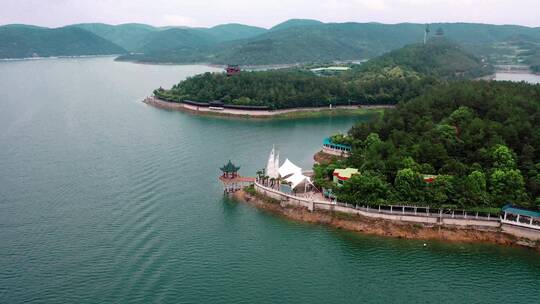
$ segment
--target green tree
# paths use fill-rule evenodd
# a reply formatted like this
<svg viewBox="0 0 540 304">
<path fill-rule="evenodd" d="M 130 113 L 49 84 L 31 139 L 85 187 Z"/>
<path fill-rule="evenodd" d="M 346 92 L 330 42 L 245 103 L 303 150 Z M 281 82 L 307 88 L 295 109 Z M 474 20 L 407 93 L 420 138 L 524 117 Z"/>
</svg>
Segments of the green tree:
<svg viewBox="0 0 540 304">
<path fill-rule="evenodd" d="M 422 192 L 424 183 L 420 175 L 409 168 L 405 168 L 398 171 L 396 175 L 394 186 L 396 192 L 397 200 L 404 202 L 419 203 L 423 201 Z"/>
<path fill-rule="evenodd" d="M 364 146 L 367 148 L 371 147 L 374 145 L 379 144 L 382 142 L 379 136 L 379 134 L 375 133 L 370 133 L 366 138 L 364 142 Z"/>
<path fill-rule="evenodd" d="M 411 169 L 416 172 L 419 172 L 421 169 L 420 165 L 411 157 L 409 156 L 402 158 L 401 167 L 403 168 L 407 168 Z M 423 171 L 422 173 L 424 173 Z"/>
<path fill-rule="evenodd" d="M 516 168 L 516 164 L 514 156 L 512 150 L 507 147 L 508 146 L 502 145 L 497 145 L 493 150 L 491 157 L 492 157 L 493 165 L 494 168 L 503 169 L 512 169 Z"/>
<path fill-rule="evenodd" d="M 487 183 L 485 174 L 483 172 L 475 170 L 468 175 L 464 180 L 463 186 L 463 190 L 461 194 L 462 199 L 459 205 L 466 206 L 484 206 L 489 204 L 489 196 L 487 190 Z"/>
<path fill-rule="evenodd" d="M 449 198 L 455 196 L 454 194 L 453 177 L 445 175 L 439 175 L 432 183 L 424 185 L 423 189 L 425 190 L 424 199 L 427 204 L 437 206 L 444 204 L 449 201 Z"/>
<path fill-rule="evenodd" d="M 490 177 L 491 193 L 494 201 L 500 204 L 510 203 L 519 204 L 524 204 L 522 203 L 528 199 L 525 191 L 525 183 L 522 175 L 519 169 L 494 169 Z"/>
<path fill-rule="evenodd" d="M 343 187 L 338 190 L 338 200 L 354 203 L 380 204 L 386 202 L 390 195 L 391 191 L 391 186 L 384 179 L 377 175 L 369 172 L 365 172 L 359 175 L 355 175 L 344 183 Z"/>
<path fill-rule="evenodd" d="M 455 126 L 461 126 L 472 121 L 474 117 L 474 113 L 469 107 L 465 106 L 460 106 L 460 107 L 451 113 L 448 119 L 448 123 Z"/>
</svg>

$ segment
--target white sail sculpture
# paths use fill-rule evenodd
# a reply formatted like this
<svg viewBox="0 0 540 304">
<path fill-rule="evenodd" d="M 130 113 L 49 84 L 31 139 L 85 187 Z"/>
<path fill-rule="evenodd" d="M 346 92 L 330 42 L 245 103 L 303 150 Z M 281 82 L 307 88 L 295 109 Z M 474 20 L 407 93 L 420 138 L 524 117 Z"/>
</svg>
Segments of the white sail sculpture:
<svg viewBox="0 0 540 304">
<path fill-rule="evenodd" d="M 271 178 L 278 178 L 279 176 L 278 170 L 279 164 L 279 152 L 276 157 L 275 149 L 274 145 L 269 156 L 266 168 L 266 175 L 270 177 Z"/>
<path fill-rule="evenodd" d="M 279 170 L 278 172 L 280 160 L 279 150 L 278 150 L 274 159 L 274 164 L 276 176 L 275 178 L 278 178 L 279 176 Z"/>
</svg>

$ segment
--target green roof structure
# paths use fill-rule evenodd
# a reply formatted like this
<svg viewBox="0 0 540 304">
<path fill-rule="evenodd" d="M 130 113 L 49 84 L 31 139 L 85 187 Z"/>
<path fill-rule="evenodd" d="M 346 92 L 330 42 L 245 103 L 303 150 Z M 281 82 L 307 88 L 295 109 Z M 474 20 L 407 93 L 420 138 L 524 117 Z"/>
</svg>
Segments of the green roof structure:
<svg viewBox="0 0 540 304">
<path fill-rule="evenodd" d="M 240 167 L 235 166 L 231 161 L 230 159 L 227 164 L 220 168 L 221 171 L 225 173 L 235 173 L 239 171 Z"/>
<path fill-rule="evenodd" d="M 513 206 L 510 204 L 506 204 L 508 205 L 503 206 L 502 211 L 506 213 L 509 213 L 517 215 L 526 216 L 540 219 L 540 211 L 529 210 Z"/>
</svg>

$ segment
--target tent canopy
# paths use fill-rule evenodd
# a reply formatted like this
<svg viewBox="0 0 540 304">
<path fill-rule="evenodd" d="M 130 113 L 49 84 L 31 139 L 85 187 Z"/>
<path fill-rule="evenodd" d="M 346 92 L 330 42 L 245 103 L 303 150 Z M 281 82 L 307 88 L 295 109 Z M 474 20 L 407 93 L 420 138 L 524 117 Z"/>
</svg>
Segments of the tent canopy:
<svg viewBox="0 0 540 304">
<path fill-rule="evenodd" d="M 291 188 L 293 189 L 297 187 L 299 185 L 303 183 L 307 183 L 311 184 L 310 178 L 300 173 L 296 173 L 285 179 L 287 182 L 291 183 Z"/>
<path fill-rule="evenodd" d="M 290 176 L 295 174 L 299 174 L 302 175 L 302 169 L 294 164 L 288 159 L 286 159 L 282 166 L 277 170 L 279 174 L 282 178 L 286 178 Z"/>
</svg>

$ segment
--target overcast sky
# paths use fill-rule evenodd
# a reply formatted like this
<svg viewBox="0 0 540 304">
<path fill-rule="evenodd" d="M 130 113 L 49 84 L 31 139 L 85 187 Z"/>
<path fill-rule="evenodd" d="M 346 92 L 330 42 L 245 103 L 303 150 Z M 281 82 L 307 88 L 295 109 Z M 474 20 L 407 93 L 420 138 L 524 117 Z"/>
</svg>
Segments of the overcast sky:
<svg viewBox="0 0 540 304">
<path fill-rule="evenodd" d="M 471 22 L 501 24 L 515 24 L 540 27 L 540 0 L 4 0 L 0 0 L 0 24 L 22 23 L 53 27 L 76 23 L 98 22 L 114 24 L 137 22 L 160 26 L 166 25 L 202 26 L 207 27 L 225 23 L 240 23 L 265 27 L 269 27 L 292 18 L 305 18 L 316 19 L 326 22 L 342 22 L 346 21 L 394 23 L 407 22 L 425 23 L 434 22 Z"/>
</svg>

